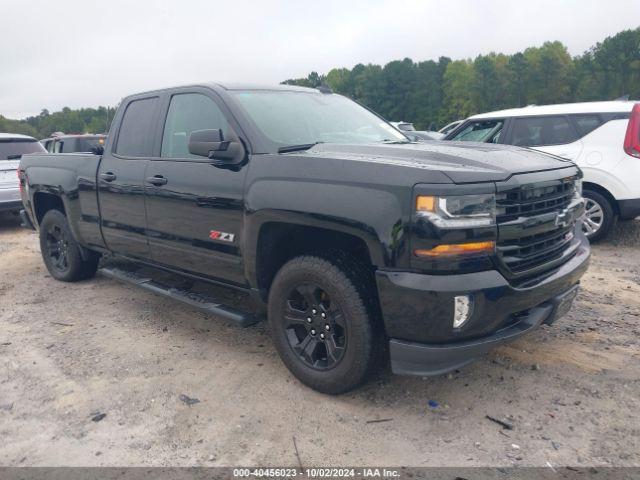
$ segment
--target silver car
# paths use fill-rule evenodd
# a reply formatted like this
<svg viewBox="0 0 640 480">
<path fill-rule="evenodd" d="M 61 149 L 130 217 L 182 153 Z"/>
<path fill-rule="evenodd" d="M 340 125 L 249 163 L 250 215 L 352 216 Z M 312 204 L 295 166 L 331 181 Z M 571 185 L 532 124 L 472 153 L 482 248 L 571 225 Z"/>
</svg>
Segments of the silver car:
<svg viewBox="0 0 640 480">
<path fill-rule="evenodd" d="M 22 207 L 17 174 L 20 159 L 23 154 L 41 152 L 45 152 L 44 148 L 35 138 L 25 135 L 5 133 L 0 133 L 0 213 L 9 212 L 13 212 L 17 213 Z"/>
</svg>

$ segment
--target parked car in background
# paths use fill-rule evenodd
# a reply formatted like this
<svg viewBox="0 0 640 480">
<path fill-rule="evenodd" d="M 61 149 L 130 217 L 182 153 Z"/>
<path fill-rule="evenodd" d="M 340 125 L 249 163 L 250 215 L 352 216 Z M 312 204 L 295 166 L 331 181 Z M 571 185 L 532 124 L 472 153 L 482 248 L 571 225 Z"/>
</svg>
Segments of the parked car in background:
<svg viewBox="0 0 640 480">
<path fill-rule="evenodd" d="M 22 207 L 17 174 L 18 165 L 22 154 L 41 152 L 45 151 L 41 144 L 33 137 L 18 134 L 4 133 L 0 133 L 0 213 L 18 213 Z"/>
<path fill-rule="evenodd" d="M 632 101 L 610 101 L 526 107 L 486 113 L 471 117 L 446 136 L 445 140 L 468 141 L 507 144 L 531 148 L 569 159 L 576 163 L 584 172 L 583 195 L 587 202 L 583 228 L 590 240 L 596 241 L 606 236 L 617 219 L 628 220 L 640 216 L 640 104 Z"/>
<path fill-rule="evenodd" d="M 85 153 L 89 152 L 93 153 L 97 152 L 99 148 L 104 147 L 107 136 L 103 134 L 80 134 L 74 135 L 54 134 L 49 138 L 40 140 L 47 152 L 54 153 L 69 153 L 80 152 Z"/>
<path fill-rule="evenodd" d="M 392 125 L 406 135 L 412 140 L 416 141 L 427 140 L 439 140 L 445 137 L 440 132 L 432 131 L 422 131 L 416 130 L 414 125 L 409 122 L 388 122 Z"/>
<path fill-rule="evenodd" d="M 392 125 L 397 129 L 403 132 L 411 132 L 416 131 L 415 127 L 414 127 L 413 123 L 401 121 L 399 122 L 388 122 Z"/>
<path fill-rule="evenodd" d="M 426 140 L 430 141 L 441 140 L 445 136 L 439 132 L 429 131 L 413 131 L 411 132 L 405 132 L 405 136 L 406 135 L 411 138 L 419 141 L 422 140 Z"/>
<path fill-rule="evenodd" d="M 444 127 L 439 130 L 438 132 L 442 134 L 443 134 L 443 136 L 451 132 L 452 131 L 463 122 L 465 121 L 463 120 L 458 120 L 448 124 Z"/>
</svg>

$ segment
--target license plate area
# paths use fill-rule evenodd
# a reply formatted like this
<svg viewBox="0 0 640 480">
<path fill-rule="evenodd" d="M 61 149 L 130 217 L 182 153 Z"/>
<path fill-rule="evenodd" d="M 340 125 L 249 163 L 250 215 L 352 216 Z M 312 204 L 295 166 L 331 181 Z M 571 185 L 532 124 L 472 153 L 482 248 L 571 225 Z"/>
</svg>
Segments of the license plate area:
<svg viewBox="0 0 640 480">
<path fill-rule="evenodd" d="M 566 292 L 555 298 L 554 302 L 556 306 L 555 311 L 553 317 L 553 321 L 567 314 L 571 308 L 572 304 L 578 293 L 579 289 L 578 284 Z"/>
</svg>

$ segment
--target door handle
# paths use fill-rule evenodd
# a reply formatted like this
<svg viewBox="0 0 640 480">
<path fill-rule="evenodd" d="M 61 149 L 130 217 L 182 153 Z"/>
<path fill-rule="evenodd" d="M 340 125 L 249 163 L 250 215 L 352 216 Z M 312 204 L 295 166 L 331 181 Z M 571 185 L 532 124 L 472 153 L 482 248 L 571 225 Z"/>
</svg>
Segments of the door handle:
<svg viewBox="0 0 640 480">
<path fill-rule="evenodd" d="M 100 174 L 100 178 L 105 181 L 107 182 L 111 182 L 115 180 L 117 178 L 115 174 L 112 172 L 105 172 Z"/>
<path fill-rule="evenodd" d="M 168 179 L 161 175 L 156 175 L 151 177 L 147 177 L 146 182 L 156 186 L 160 186 L 168 183 Z"/>
</svg>

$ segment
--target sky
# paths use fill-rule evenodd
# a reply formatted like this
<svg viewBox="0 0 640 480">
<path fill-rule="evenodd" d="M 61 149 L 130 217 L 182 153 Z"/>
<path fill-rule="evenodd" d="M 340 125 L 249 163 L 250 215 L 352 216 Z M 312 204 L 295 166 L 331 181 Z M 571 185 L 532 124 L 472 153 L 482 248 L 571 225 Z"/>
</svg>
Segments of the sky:
<svg viewBox="0 0 640 480">
<path fill-rule="evenodd" d="M 108 0 L 2 0 L 0 19 L 2 42 L 0 49 L 0 114 L 11 119 L 38 114 L 44 108 L 54 112 L 66 106 L 74 108 L 104 105 L 114 106 L 126 95 L 155 88 L 206 81 L 276 84 L 286 79 L 306 76 L 312 70 L 325 74 L 333 67 L 352 67 L 358 63 L 383 63 L 408 57 L 418 61 L 447 56 L 455 59 L 470 58 L 491 52 L 512 53 L 553 40 L 561 40 L 573 55 L 580 54 L 599 41 L 622 30 L 640 26 L 640 0 L 539 0 L 529 1 L 499 0 L 341 0 L 266 0 L 260 1 L 218 0 Z"/>
</svg>

